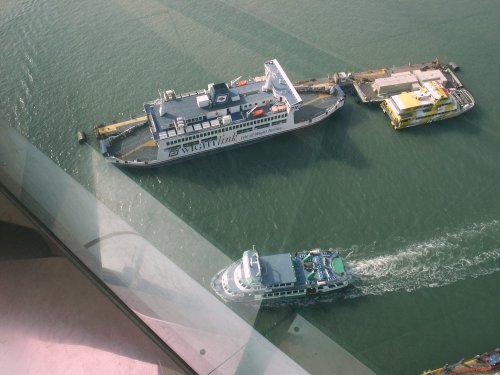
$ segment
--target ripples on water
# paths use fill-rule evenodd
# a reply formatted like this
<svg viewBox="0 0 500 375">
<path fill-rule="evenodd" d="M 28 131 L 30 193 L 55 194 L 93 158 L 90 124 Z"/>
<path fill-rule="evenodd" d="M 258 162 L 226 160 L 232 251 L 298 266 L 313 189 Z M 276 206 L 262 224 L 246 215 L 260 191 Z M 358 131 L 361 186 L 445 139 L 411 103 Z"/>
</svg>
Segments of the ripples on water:
<svg viewBox="0 0 500 375">
<path fill-rule="evenodd" d="M 469 278 L 493 273 L 500 270 L 500 246 L 497 240 L 500 230 L 500 221 L 495 220 L 485 223 L 477 223 L 455 232 L 450 232 L 428 240 L 410 244 L 393 252 L 373 257 L 364 257 L 362 251 L 350 251 L 345 258 L 354 277 L 354 288 L 353 297 L 361 295 L 378 295 L 388 292 L 403 290 L 408 292 L 423 288 L 439 287 Z"/>
<path fill-rule="evenodd" d="M 292 305 L 303 306 L 319 303 L 329 303 L 343 299 L 355 298 L 370 295 L 380 295 L 391 292 L 400 291 L 410 292 L 422 288 L 431 288 L 444 286 L 458 281 L 485 275 L 500 271 L 500 245 L 496 239 L 500 233 L 500 221 L 495 220 L 485 223 L 477 223 L 455 232 L 450 232 L 428 240 L 410 244 L 403 248 L 396 249 L 392 252 L 372 257 L 363 256 L 366 251 L 356 246 L 349 249 L 340 249 L 346 264 L 346 270 L 352 274 L 352 284 L 344 290 L 331 294 L 304 299 L 281 301 L 268 301 L 265 306 L 276 307 L 283 305 Z"/>
</svg>

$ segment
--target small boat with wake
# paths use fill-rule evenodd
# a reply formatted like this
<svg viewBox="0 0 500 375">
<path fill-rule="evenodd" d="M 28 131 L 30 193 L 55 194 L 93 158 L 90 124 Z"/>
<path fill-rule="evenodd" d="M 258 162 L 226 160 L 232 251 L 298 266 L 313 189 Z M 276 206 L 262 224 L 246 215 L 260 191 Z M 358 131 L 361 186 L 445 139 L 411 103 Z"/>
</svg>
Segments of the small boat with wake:
<svg viewBox="0 0 500 375">
<path fill-rule="evenodd" d="M 350 277 L 345 268 L 338 251 L 332 249 L 326 250 L 320 250 L 304 251 L 293 254 L 287 253 L 264 256 L 260 256 L 256 249 L 244 251 L 242 258 L 217 273 L 211 281 L 211 286 L 218 296 L 226 302 L 249 302 L 283 298 L 313 296 L 338 290 L 344 288 L 349 285 Z"/>
</svg>

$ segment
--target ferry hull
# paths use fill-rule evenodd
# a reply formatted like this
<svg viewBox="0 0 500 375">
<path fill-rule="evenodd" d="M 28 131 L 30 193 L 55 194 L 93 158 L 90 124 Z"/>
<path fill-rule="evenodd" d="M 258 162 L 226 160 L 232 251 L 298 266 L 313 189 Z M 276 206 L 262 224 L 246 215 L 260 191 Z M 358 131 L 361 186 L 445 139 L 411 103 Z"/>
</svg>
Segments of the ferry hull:
<svg viewBox="0 0 500 375">
<path fill-rule="evenodd" d="M 159 98 L 144 104 L 144 115 L 114 123 L 101 125 L 94 130 L 100 142 L 100 148 L 105 160 L 121 167 L 138 168 L 150 168 L 174 163 L 203 155 L 249 144 L 281 134 L 317 124 L 330 116 L 344 105 L 345 95 L 341 88 L 329 78 L 291 83 L 283 69 L 277 60 L 269 60 L 264 65 L 265 75 L 243 80 L 234 80 L 229 83 L 208 84 L 208 88 L 178 95 L 172 90 L 161 92 Z"/>
<path fill-rule="evenodd" d="M 132 160 L 128 161 L 116 158 L 117 157 L 104 157 L 107 162 L 114 164 L 120 167 L 129 168 L 155 168 L 179 163 L 185 161 L 198 158 L 200 157 L 230 150 L 270 139 L 283 134 L 308 128 L 313 126 L 322 124 L 333 115 L 333 113 L 342 107 L 344 103 L 344 100 L 340 100 L 336 105 L 334 110 L 329 115 L 322 118 L 315 122 L 304 122 L 302 125 L 266 135 L 260 137 L 242 141 L 234 144 L 226 145 L 190 154 L 180 157 L 172 159 L 162 160 L 136 161 Z"/>
<path fill-rule="evenodd" d="M 220 280 L 221 276 L 226 269 L 221 269 L 214 277 L 211 281 L 211 286 L 215 293 L 226 303 L 233 302 L 242 302 L 247 303 L 256 302 L 260 302 L 264 303 L 270 301 L 280 301 L 294 299 L 299 299 L 333 294 L 341 289 L 345 288 L 350 284 L 347 282 L 343 282 L 339 287 L 326 290 L 318 290 L 315 288 L 306 289 L 306 292 L 298 293 L 294 295 L 284 296 L 276 296 L 264 297 L 263 294 L 249 295 L 242 295 L 237 297 L 229 298 L 227 296 L 223 291 Z"/>
</svg>

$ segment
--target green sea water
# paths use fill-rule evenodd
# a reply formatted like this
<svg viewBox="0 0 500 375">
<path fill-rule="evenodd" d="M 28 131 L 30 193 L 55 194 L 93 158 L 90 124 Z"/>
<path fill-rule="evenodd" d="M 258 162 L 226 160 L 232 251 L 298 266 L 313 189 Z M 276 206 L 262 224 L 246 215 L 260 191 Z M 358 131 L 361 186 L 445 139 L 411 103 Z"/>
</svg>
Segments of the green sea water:
<svg viewBox="0 0 500 375">
<path fill-rule="evenodd" d="M 261 309 L 254 326 L 277 346 L 287 350 L 286 333 L 297 313 L 380 374 L 411 374 L 500 346 L 500 148 L 500 71 L 500 4 L 499 0 L 413 1 L 254 1 L 185 0 L 107 1 L 2 1 L 0 8 L 0 115 L 11 125 L 89 190 L 94 192 L 94 176 L 84 149 L 74 141 L 77 130 L 91 131 L 94 125 L 141 112 L 141 103 L 155 97 L 159 88 L 186 92 L 205 87 L 207 83 L 227 81 L 242 75 L 261 75 L 264 61 L 277 57 L 292 80 L 322 77 L 337 71 L 357 71 L 429 60 L 456 61 L 461 67 L 458 76 L 476 99 L 476 107 L 464 116 L 427 126 L 394 132 L 380 109 L 356 104 L 353 98 L 328 120 L 318 126 L 248 146 L 158 169 L 124 172 L 234 260 L 253 243 L 263 254 L 338 247 L 359 279 L 349 291 L 330 300 L 279 305 Z M 127 218 L 128 205 L 115 204 L 115 210 Z"/>
</svg>

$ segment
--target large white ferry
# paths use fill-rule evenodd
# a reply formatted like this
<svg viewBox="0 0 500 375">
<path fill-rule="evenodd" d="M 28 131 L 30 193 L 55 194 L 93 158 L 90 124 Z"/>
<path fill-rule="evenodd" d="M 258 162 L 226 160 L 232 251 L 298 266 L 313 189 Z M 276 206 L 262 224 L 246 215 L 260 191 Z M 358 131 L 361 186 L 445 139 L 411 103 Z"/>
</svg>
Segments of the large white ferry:
<svg viewBox="0 0 500 375">
<path fill-rule="evenodd" d="M 229 83 L 209 84 L 207 89 L 200 90 L 178 95 L 172 90 L 161 92 L 158 99 L 144 104 L 144 114 L 121 122 L 100 125 L 94 130 L 100 141 L 101 152 L 107 161 L 129 167 L 150 167 L 178 161 L 201 155 L 205 153 L 257 141 L 268 137 L 317 124 L 343 106 L 345 98 L 343 91 L 330 79 L 304 81 L 292 84 L 279 62 L 275 59 L 264 63 L 265 75 L 246 79 L 237 78 Z"/>
</svg>

